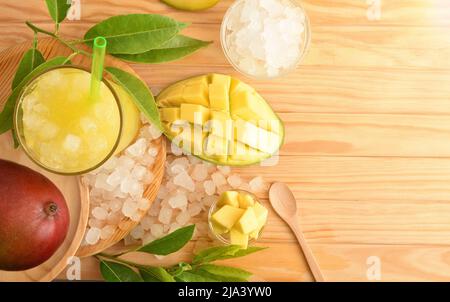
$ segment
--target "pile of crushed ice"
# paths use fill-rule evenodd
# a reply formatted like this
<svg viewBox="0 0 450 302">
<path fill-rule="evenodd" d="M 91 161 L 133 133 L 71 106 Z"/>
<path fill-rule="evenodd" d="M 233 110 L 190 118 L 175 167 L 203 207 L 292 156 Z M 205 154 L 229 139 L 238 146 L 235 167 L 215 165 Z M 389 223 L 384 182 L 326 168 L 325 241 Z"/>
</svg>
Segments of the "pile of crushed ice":
<svg viewBox="0 0 450 302">
<path fill-rule="evenodd" d="M 83 245 L 94 245 L 101 240 L 106 240 L 110 238 L 118 228 L 122 228 L 125 216 L 138 223 L 149 206 L 149 201 L 144 196 L 145 187 L 153 181 L 154 177 L 151 171 L 153 165 L 158 154 L 158 149 L 152 142 L 159 138 L 162 134 L 158 128 L 150 124 L 143 119 L 143 126 L 136 141 L 123 152 L 119 155 L 111 158 L 100 168 L 90 173 L 83 176 L 83 183 L 89 187 L 90 199 L 90 208 L 91 210 Z"/>
<path fill-rule="evenodd" d="M 229 166 L 217 166 L 189 155 L 185 156 L 169 155 L 166 162 L 164 178 L 156 199 L 147 214 L 125 239 L 125 244 L 146 244 L 179 228 L 195 222 L 196 226 L 196 236 L 206 236 L 208 232 L 207 218 L 206 214 L 210 207 L 218 198 L 222 192 L 232 189 L 240 189 L 250 191 L 256 194 L 267 190 L 267 186 L 262 177 L 256 177 L 247 182 L 238 175 L 232 172 Z"/>
<path fill-rule="evenodd" d="M 300 58 L 305 28 L 305 16 L 303 10 L 297 6 L 290 0 L 246 0 L 238 4 L 230 13 L 227 25 L 226 44 L 230 58 L 234 62 L 238 65 L 240 69 L 254 76 L 266 76 L 273 77 L 295 66 Z"/>
</svg>

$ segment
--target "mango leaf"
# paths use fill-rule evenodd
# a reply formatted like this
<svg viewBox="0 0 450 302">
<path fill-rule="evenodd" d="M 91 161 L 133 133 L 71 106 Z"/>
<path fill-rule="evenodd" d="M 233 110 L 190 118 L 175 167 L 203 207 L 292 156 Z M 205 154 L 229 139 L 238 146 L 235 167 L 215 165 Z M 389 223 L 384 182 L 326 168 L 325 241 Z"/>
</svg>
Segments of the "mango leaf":
<svg viewBox="0 0 450 302">
<path fill-rule="evenodd" d="M 186 282 L 218 282 L 220 281 L 207 276 L 203 276 L 194 272 L 190 271 L 192 272 L 184 272 L 178 275 L 176 278 L 177 281 Z"/>
<path fill-rule="evenodd" d="M 54 22 L 58 24 L 62 22 L 66 17 L 67 13 L 71 6 L 71 1 L 65 0 L 46 0 L 47 7 L 50 15 Z"/>
<path fill-rule="evenodd" d="M 212 264 L 206 264 L 197 268 L 195 272 L 198 274 L 202 275 L 219 280 L 225 282 L 243 282 L 247 281 L 249 277 L 251 277 L 251 273 L 242 269 L 232 267 L 216 265 Z"/>
<path fill-rule="evenodd" d="M 32 49 L 27 50 L 23 56 L 17 68 L 16 73 L 12 82 L 12 90 L 17 87 L 24 78 L 26 76 L 39 65 L 45 62 L 45 60 L 41 52 L 34 48 L 30 48 Z"/>
<path fill-rule="evenodd" d="M 228 246 L 224 246 L 214 247 L 200 251 L 201 252 L 194 256 L 193 264 L 206 263 L 213 262 L 213 261 L 226 259 L 237 258 L 242 257 L 255 252 L 266 249 L 261 247 L 250 247 L 246 249 L 242 249 L 240 246 L 234 245 L 230 245 Z"/>
<path fill-rule="evenodd" d="M 175 252 L 179 250 L 187 244 L 191 240 L 196 225 L 191 225 L 186 227 L 179 229 L 162 238 L 155 240 L 148 244 L 138 249 L 137 251 L 158 255 L 167 255 Z"/>
<path fill-rule="evenodd" d="M 139 54 L 115 54 L 114 56 L 126 61 L 138 63 L 149 63 L 153 64 L 158 63 L 168 62 L 177 60 L 187 56 L 204 47 L 205 47 L 212 42 L 203 41 L 195 39 L 181 35 L 178 35 L 173 38 L 167 42 L 156 48 L 150 50 L 146 52 Z"/>
<path fill-rule="evenodd" d="M 227 255 L 234 255 L 237 251 L 241 249 L 241 247 L 239 246 L 234 245 L 231 245 L 227 246 L 219 246 L 206 249 L 201 251 L 196 255 L 195 256 L 193 260 L 193 264 L 204 263 L 206 263 L 222 259 L 222 257 L 226 256 Z"/>
<path fill-rule="evenodd" d="M 175 280 L 173 276 L 167 272 L 168 271 L 161 267 L 144 267 L 139 269 L 139 271 L 142 277 L 145 282 L 175 282 Z"/>
<path fill-rule="evenodd" d="M 131 14 L 127 15 L 120 15 L 111 17 L 95 25 L 87 31 L 84 37 L 85 43 L 92 47 L 93 40 L 98 36 L 102 36 L 106 38 L 108 43 L 107 50 L 110 54 L 136 54 L 146 52 L 160 46 L 168 41 L 180 32 L 188 24 L 179 22 L 171 18 L 154 14 Z"/>
<path fill-rule="evenodd" d="M 129 267 L 125 265 L 115 262 L 100 260 L 100 270 L 103 277 L 107 282 L 144 282 L 141 276 Z"/>
<path fill-rule="evenodd" d="M 34 77 L 40 73 L 44 71 L 53 67 L 61 65 L 66 62 L 69 63 L 66 57 L 59 56 L 52 59 L 38 66 L 23 79 L 12 92 L 8 98 L 6 102 L 2 112 L 0 114 L 0 134 L 1 134 L 13 128 L 13 114 L 15 105 L 18 98 L 23 87 Z"/>
<path fill-rule="evenodd" d="M 120 69 L 112 67 L 106 67 L 106 71 L 110 74 L 113 80 L 124 88 L 126 92 L 130 95 L 141 112 L 145 114 L 148 119 L 155 125 L 162 129 L 159 113 L 158 109 L 153 96 L 147 85 L 135 76 Z"/>
</svg>

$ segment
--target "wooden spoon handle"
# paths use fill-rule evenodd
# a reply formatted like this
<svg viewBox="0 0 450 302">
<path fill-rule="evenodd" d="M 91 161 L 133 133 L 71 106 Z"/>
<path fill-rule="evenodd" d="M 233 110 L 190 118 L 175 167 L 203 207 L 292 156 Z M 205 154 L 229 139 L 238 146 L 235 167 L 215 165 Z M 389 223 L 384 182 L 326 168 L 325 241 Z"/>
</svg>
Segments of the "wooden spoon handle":
<svg viewBox="0 0 450 302">
<path fill-rule="evenodd" d="M 323 275 L 313 254 L 310 248 L 305 239 L 302 231 L 297 223 L 292 223 L 290 226 L 298 241 L 303 251 L 305 257 L 316 282 L 324 282 L 325 280 Z"/>
</svg>

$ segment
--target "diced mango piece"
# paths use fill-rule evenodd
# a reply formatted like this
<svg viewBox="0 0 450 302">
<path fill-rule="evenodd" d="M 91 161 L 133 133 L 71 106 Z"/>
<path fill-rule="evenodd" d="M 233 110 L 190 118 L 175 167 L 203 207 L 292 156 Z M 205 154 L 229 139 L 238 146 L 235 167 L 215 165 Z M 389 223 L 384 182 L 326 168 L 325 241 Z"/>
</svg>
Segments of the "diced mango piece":
<svg viewBox="0 0 450 302">
<path fill-rule="evenodd" d="M 226 88 L 227 89 L 227 93 L 230 89 L 231 81 L 231 77 L 227 75 L 219 74 L 212 74 L 211 77 L 211 81 L 213 84 L 217 84 L 222 86 Z"/>
<path fill-rule="evenodd" d="M 230 231 L 230 243 L 233 245 L 238 245 L 245 249 L 248 247 L 248 241 L 249 237 L 248 234 L 244 234 L 237 229 L 236 228 L 232 228 Z"/>
<path fill-rule="evenodd" d="M 259 230 L 266 224 L 268 216 L 268 211 L 264 206 L 257 202 L 256 202 L 253 207 L 253 209 L 258 221 L 258 230 Z"/>
<path fill-rule="evenodd" d="M 250 86 L 247 84 L 246 84 L 238 79 L 234 78 L 231 79 L 230 90 L 230 96 L 236 92 L 241 91 L 253 91 L 254 89 Z"/>
<path fill-rule="evenodd" d="M 238 199 L 239 197 L 239 193 L 236 191 L 227 191 L 223 193 L 222 193 L 219 200 L 217 204 L 218 206 L 229 205 L 237 208 L 239 207 L 239 203 Z"/>
<path fill-rule="evenodd" d="M 253 91 L 241 89 L 234 92 L 230 95 L 230 105 L 231 113 L 232 117 L 236 119 L 240 118 L 247 121 L 252 123 L 257 126 L 266 127 L 265 130 L 270 130 L 269 125 L 266 121 L 274 121 L 279 123 L 278 119 L 273 113 L 271 109 L 268 105 L 258 94 Z"/>
<path fill-rule="evenodd" d="M 249 208 L 254 206 L 255 202 L 252 196 L 248 194 L 241 193 L 238 198 L 239 206 L 240 208 L 245 209 Z"/>
<path fill-rule="evenodd" d="M 208 123 L 208 127 L 211 134 L 231 140 L 233 139 L 233 122 L 229 114 L 225 112 L 218 111 L 212 110 L 210 115 L 211 119 Z"/>
<path fill-rule="evenodd" d="M 209 76 L 207 75 L 203 75 L 201 76 L 193 77 L 185 80 L 183 81 L 185 86 L 189 86 L 198 84 L 203 85 L 208 85 L 209 83 Z"/>
<path fill-rule="evenodd" d="M 253 148 L 265 152 L 263 153 L 273 154 L 278 148 L 280 141 L 279 135 L 258 127 L 253 124 L 243 120 L 237 120 L 235 123 L 236 128 L 235 138 L 239 141 Z"/>
<path fill-rule="evenodd" d="M 182 102 L 185 103 L 202 105 L 208 107 L 209 105 L 208 88 L 208 84 L 206 83 L 200 82 L 202 83 L 195 84 L 191 84 L 184 87 L 182 94 Z"/>
<path fill-rule="evenodd" d="M 180 108 L 172 107 L 168 107 L 170 108 L 161 108 L 160 110 L 161 116 L 161 120 L 163 121 L 172 122 L 180 119 Z"/>
<path fill-rule="evenodd" d="M 220 111 L 229 112 L 229 88 L 222 85 L 213 83 L 214 84 L 209 84 L 209 100 L 211 109 Z"/>
<path fill-rule="evenodd" d="M 252 207 L 248 207 L 250 208 L 245 209 L 245 211 L 236 223 L 235 228 L 244 234 L 248 234 L 257 229 L 258 227 L 258 221 L 254 211 Z"/>
<path fill-rule="evenodd" d="M 254 149 L 240 142 L 236 141 L 231 141 L 229 145 L 229 149 L 230 159 L 234 161 L 245 161 L 252 157 L 262 157 L 266 156 L 266 154 L 257 150 Z"/>
<path fill-rule="evenodd" d="M 158 104 L 163 107 L 167 107 L 172 106 L 176 107 L 180 106 L 183 102 L 182 96 L 183 94 L 184 89 L 184 85 L 178 84 L 174 84 L 177 86 L 172 87 L 169 89 L 164 90 L 158 97 Z"/>
<path fill-rule="evenodd" d="M 227 159 L 228 155 L 228 141 L 224 138 L 213 135 L 209 135 L 206 139 L 205 146 L 205 154 L 216 159 L 225 160 Z"/>
<path fill-rule="evenodd" d="M 211 216 L 212 220 L 218 224 L 218 225 L 227 229 L 231 229 L 241 217 L 244 213 L 243 209 L 236 208 L 229 205 L 226 205 L 222 207 Z"/>
<path fill-rule="evenodd" d="M 203 125 L 208 119 L 209 121 L 210 111 L 208 108 L 201 105 L 193 104 L 181 104 L 180 110 L 181 110 L 180 116 L 181 120 L 184 120 L 194 124 Z"/>
<path fill-rule="evenodd" d="M 212 224 L 213 232 L 219 235 L 225 234 L 229 232 L 229 230 L 219 225 L 216 222 L 212 222 Z"/>
</svg>

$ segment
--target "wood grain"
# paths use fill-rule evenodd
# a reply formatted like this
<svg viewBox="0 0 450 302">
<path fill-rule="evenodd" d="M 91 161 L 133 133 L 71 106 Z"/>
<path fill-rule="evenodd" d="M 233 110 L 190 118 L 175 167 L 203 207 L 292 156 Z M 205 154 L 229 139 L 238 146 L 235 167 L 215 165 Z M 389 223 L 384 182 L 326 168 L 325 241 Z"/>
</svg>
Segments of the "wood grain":
<svg viewBox="0 0 450 302">
<path fill-rule="evenodd" d="M 237 169 L 246 178 L 261 174 L 269 181 L 286 181 L 301 204 L 300 223 L 327 280 L 338 281 L 346 280 L 367 281 L 368 256 L 377 256 L 381 261 L 382 281 L 406 281 L 450 280 L 450 244 L 449 239 L 450 197 L 450 67 L 449 52 L 450 2 L 446 0 L 396 0 L 382 1 L 381 21 L 368 21 L 366 17 L 367 3 L 363 0 L 302 0 L 312 24 L 312 45 L 304 63 L 294 74 L 272 81 L 245 80 L 262 94 L 285 121 L 288 141 L 281 151 L 279 163 L 272 167 L 255 166 Z M 133 69 L 146 81 L 154 93 L 171 83 L 189 76 L 210 72 L 220 72 L 239 76 L 226 61 L 220 49 L 218 32 L 222 16 L 233 0 L 223 0 L 215 7 L 202 13 L 187 13 L 174 10 L 157 1 L 133 0 L 82 0 L 81 21 L 64 22 L 61 32 L 70 37 L 81 37 L 84 31 L 98 21 L 116 14 L 135 13 L 161 13 L 193 24 L 186 32 L 198 38 L 215 41 L 213 45 L 179 62 L 155 66 L 133 65 Z M 278 217 L 271 212 L 261 245 L 271 247 L 262 253 L 227 262 L 254 272 L 256 280 L 286 281 L 312 280 L 303 258 L 290 256 L 301 254 L 292 235 Z M 2 6 L 0 26 L 0 50 L 31 38 L 32 34 L 23 23 L 27 18 L 49 29 L 53 28 L 44 7 L 40 2 L 0 0 Z M 190 259 L 192 250 L 206 242 L 201 240 L 193 243 L 180 253 L 161 260 L 142 255 L 131 255 L 130 259 L 156 264 L 167 264 Z M 98 266 L 95 259 L 88 258 L 83 261 L 82 279 L 99 279 Z M 290 255 L 276 258 L 272 255 Z"/>
</svg>

